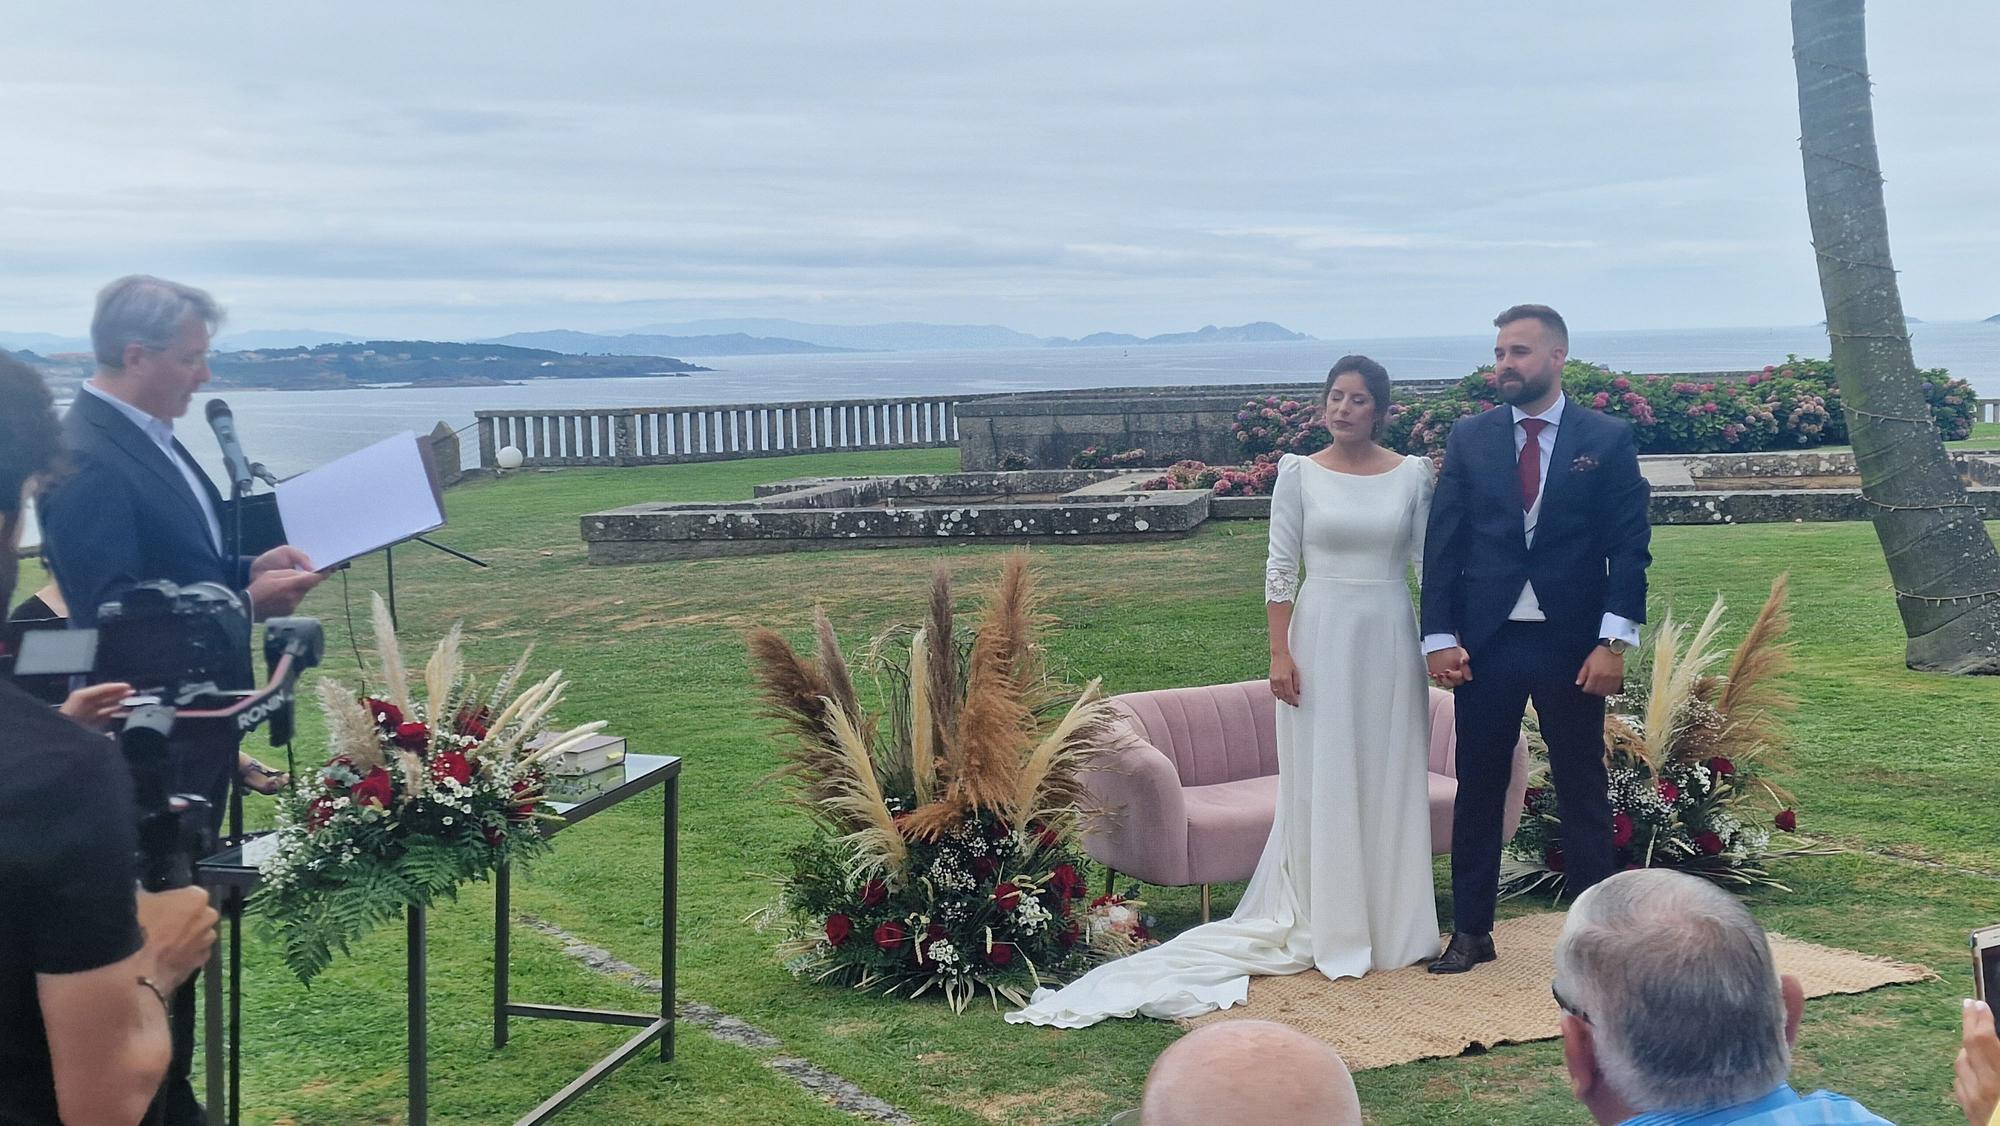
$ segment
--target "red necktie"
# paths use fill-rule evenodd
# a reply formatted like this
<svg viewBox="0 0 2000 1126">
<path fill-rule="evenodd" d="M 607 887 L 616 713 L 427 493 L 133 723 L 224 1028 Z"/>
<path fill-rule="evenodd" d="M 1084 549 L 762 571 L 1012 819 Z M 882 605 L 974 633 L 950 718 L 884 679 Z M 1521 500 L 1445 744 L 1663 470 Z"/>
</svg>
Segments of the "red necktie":
<svg viewBox="0 0 2000 1126">
<path fill-rule="evenodd" d="M 1549 424 L 1546 420 L 1538 418 L 1522 418 L 1519 423 L 1525 432 L 1526 437 L 1518 455 L 1517 472 L 1524 512 L 1533 508 L 1540 490 L 1540 458 L 1539 435 Z"/>
</svg>

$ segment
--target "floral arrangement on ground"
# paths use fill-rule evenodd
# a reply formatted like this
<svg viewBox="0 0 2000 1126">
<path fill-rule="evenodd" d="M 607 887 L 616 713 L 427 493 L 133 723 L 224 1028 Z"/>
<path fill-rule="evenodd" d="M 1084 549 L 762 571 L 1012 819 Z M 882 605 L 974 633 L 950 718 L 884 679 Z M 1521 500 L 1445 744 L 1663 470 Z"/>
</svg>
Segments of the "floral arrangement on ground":
<svg viewBox="0 0 2000 1126">
<path fill-rule="evenodd" d="M 1060 981 L 1094 961 L 1131 952 L 1150 941 L 1133 900 L 1107 895 L 1088 905 L 1074 833 L 1084 815 L 1082 773 L 1108 709 L 1094 681 L 1080 693 L 1067 692 L 1049 677 L 1034 637 L 1034 599 L 1025 553 L 1010 554 L 976 629 L 967 637 L 956 626 L 949 578 L 942 569 L 934 576 L 924 623 L 888 630 L 873 641 L 862 663 L 882 698 L 880 711 L 865 711 L 830 621 L 818 614 L 814 656 L 802 656 L 775 630 L 753 630 L 748 643 L 767 712 L 781 724 L 790 800 L 814 821 L 813 837 L 793 849 L 779 901 L 761 916 L 789 932 L 780 949 L 789 970 L 802 978 L 915 997 L 935 990 L 959 1013 L 979 994 L 1021 1005 L 1038 986 Z"/>
<path fill-rule="evenodd" d="M 516 693 L 532 653 L 532 645 L 483 697 L 463 664 L 459 625 L 440 641 L 422 671 L 422 696 L 414 695 L 387 609 L 377 595 L 373 617 L 381 695 L 355 694 L 326 678 L 318 686 L 329 738 L 329 756 L 317 773 L 279 798 L 275 851 L 261 866 L 262 883 L 252 904 L 300 981 L 308 982 L 368 931 L 412 909 L 452 896 L 464 881 L 485 878 L 503 864 L 528 860 L 549 848 L 540 823 L 554 817 L 539 806 L 545 776 L 542 765 L 605 726 L 599 721 L 552 733 L 552 716 L 568 687 L 559 670 Z"/>
<path fill-rule="evenodd" d="M 1725 607 L 1719 596 L 1693 633 L 1669 614 L 1658 627 L 1648 655 L 1627 675 L 1628 693 L 1608 700 L 1605 729 L 1616 863 L 1625 869 L 1666 866 L 1735 887 L 1766 886 L 1787 890 L 1768 871 L 1772 858 L 1807 854 L 1807 849 L 1772 850 L 1773 832 L 1796 832 L 1798 820 L 1792 797 L 1765 777 L 1785 762 L 1785 715 L 1795 704 L 1779 682 L 1789 667 L 1786 576 L 1779 576 L 1749 633 L 1731 654 L 1716 645 Z M 1502 859 L 1501 890 L 1510 896 L 1538 888 L 1560 891 L 1565 881 L 1558 806 L 1543 765 L 1526 793 L 1521 822 Z M 1725 672 L 1712 671 L 1726 659 Z"/>
</svg>

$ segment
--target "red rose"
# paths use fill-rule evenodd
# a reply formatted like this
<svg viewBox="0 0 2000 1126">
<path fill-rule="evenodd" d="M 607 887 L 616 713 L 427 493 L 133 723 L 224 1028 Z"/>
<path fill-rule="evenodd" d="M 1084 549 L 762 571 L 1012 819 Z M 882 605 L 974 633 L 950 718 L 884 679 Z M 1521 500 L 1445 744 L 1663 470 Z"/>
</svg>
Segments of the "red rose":
<svg viewBox="0 0 2000 1126">
<path fill-rule="evenodd" d="M 1057 935 L 1059 943 L 1065 949 L 1073 947 L 1080 938 L 1080 924 L 1072 920 L 1067 928 Z"/>
<path fill-rule="evenodd" d="M 1017 886 L 1010 882 L 1004 882 L 996 886 L 993 895 L 994 900 L 1002 911 L 1013 911 L 1019 904 L 1023 895 Z"/>
<path fill-rule="evenodd" d="M 886 885 L 879 879 L 870 879 L 863 887 L 860 898 L 860 902 L 863 907 L 873 907 L 879 905 L 886 899 L 887 891 Z"/>
<path fill-rule="evenodd" d="M 505 830 L 495 825 L 488 824 L 481 827 L 485 840 L 491 847 L 498 848 L 505 842 Z"/>
<path fill-rule="evenodd" d="M 308 804 L 307 828 L 310 833 L 323 827 L 333 816 L 335 812 L 331 799 L 324 797 L 315 797 Z"/>
<path fill-rule="evenodd" d="M 1049 879 L 1049 888 L 1054 890 L 1060 899 L 1066 900 L 1074 897 L 1082 891 L 1083 879 L 1072 865 L 1066 863 L 1056 867 L 1051 873 Z"/>
<path fill-rule="evenodd" d="M 1559 873 L 1565 871 L 1565 861 L 1562 851 L 1558 848 L 1550 848 L 1545 851 L 1544 858 L 1545 865 L 1552 871 Z"/>
<path fill-rule="evenodd" d="M 1725 777 L 1735 774 L 1734 764 L 1729 758 L 1719 756 L 1710 759 L 1707 764 L 1712 773 L 1720 777 Z"/>
<path fill-rule="evenodd" d="M 1712 831 L 1704 831 L 1695 838 L 1695 842 L 1702 852 L 1708 855 L 1719 855 L 1724 851 L 1725 843 L 1719 835 Z"/>
<path fill-rule="evenodd" d="M 1797 831 L 1797 815 L 1794 810 L 1786 809 L 1777 813 L 1775 817 L 1775 825 L 1781 830 L 1788 833 Z"/>
<path fill-rule="evenodd" d="M 1615 812 L 1612 821 L 1614 847 L 1622 847 L 1629 844 L 1634 834 L 1634 825 L 1629 815 L 1623 812 Z"/>
<path fill-rule="evenodd" d="M 850 918 L 844 914 L 836 913 L 828 916 L 825 922 L 824 929 L 828 941 L 833 945 L 838 946 L 844 943 L 850 935 L 852 930 L 852 924 Z"/>
<path fill-rule="evenodd" d="M 432 757 L 430 761 L 430 773 L 433 778 L 440 781 L 447 778 L 455 779 L 459 784 L 467 784 L 471 781 L 472 769 L 470 762 L 463 753 L 456 751 L 444 751 Z"/>
<path fill-rule="evenodd" d="M 1030 822 L 1029 828 L 1041 846 L 1047 848 L 1053 848 L 1060 844 L 1061 838 L 1057 831 L 1042 821 Z"/>
<path fill-rule="evenodd" d="M 1545 788 L 1539 787 L 1530 787 L 1525 790 L 1523 800 L 1523 807 L 1528 808 L 1539 798 L 1547 792 Z"/>
<path fill-rule="evenodd" d="M 350 789 L 350 795 L 357 806 L 373 805 L 385 809 L 393 797 L 393 789 L 390 777 L 385 770 L 378 767 L 373 769 Z"/>
<path fill-rule="evenodd" d="M 412 722 L 404 722 L 395 727 L 393 741 L 396 745 L 410 751 L 422 751 L 429 744 L 430 732 L 425 725 Z"/>
<path fill-rule="evenodd" d="M 996 874 L 998 867 L 997 861 L 987 856 L 974 857 L 972 868 L 975 876 L 981 879 L 989 878 Z"/>
<path fill-rule="evenodd" d="M 364 705 L 372 721 L 376 722 L 385 732 L 393 732 L 403 723 L 404 718 L 400 710 L 389 702 L 373 698 L 369 698 L 364 701 Z"/>
<path fill-rule="evenodd" d="M 992 966 L 1003 967 L 1012 962 L 1014 955 L 1014 950 L 1011 944 L 996 942 L 991 944 L 986 953 L 986 959 Z"/>
<path fill-rule="evenodd" d="M 898 922 L 890 921 L 881 924 L 874 929 L 873 938 L 878 948 L 885 952 L 893 952 L 904 940 L 906 936 L 903 927 Z"/>
<path fill-rule="evenodd" d="M 490 717 L 487 708 L 467 706 L 461 709 L 455 719 L 455 727 L 460 734 L 466 735 L 482 740 L 486 738 L 489 732 L 487 724 Z"/>
<path fill-rule="evenodd" d="M 1670 781 L 1661 780 L 1657 785 L 1657 790 L 1663 802 L 1671 804 L 1677 800 L 1680 795 L 1678 787 Z"/>
</svg>

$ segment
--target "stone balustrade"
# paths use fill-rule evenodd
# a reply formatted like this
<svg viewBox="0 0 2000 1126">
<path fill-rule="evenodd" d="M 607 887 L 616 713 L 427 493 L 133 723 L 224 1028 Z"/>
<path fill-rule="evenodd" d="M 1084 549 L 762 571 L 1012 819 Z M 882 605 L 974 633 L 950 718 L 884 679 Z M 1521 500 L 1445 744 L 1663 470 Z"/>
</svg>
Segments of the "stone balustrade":
<svg viewBox="0 0 2000 1126">
<path fill-rule="evenodd" d="M 979 396 L 941 396 L 918 398 L 612 408 L 572 410 L 483 410 L 476 412 L 481 467 L 497 468 L 499 450 L 510 445 L 521 452 L 525 468 L 658 465 L 847 450 L 882 450 L 957 446 L 959 404 Z"/>
</svg>

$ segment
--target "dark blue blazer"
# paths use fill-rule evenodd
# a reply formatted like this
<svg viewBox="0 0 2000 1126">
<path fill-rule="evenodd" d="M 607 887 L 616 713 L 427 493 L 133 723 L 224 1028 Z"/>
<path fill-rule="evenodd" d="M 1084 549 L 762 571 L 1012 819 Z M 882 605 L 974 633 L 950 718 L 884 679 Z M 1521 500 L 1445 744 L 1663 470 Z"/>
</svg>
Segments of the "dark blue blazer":
<svg viewBox="0 0 2000 1126">
<path fill-rule="evenodd" d="M 1448 436 L 1446 454 L 1432 502 L 1424 553 L 1421 617 L 1424 634 L 1454 633 L 1474 658 L 1506 622 L 1526 582 L 1532 582 L 1555 643 L 1583 651 L 1594 645 L 1605 612 L 1643 623 L 1646 604 L 1646 569 L 1650 562 L 1649 487 L 1639 469 L 1631 424 L 1585 408 L 1571 398 L 1565 403 L 1542 493 L 1534 545 L 1527 544 L 1520 498 L 1512 410 L 1505 405 L 1457 422 Z"/>
<path fill-rule="evenodd" d="M 177 583 L 216 582 L 240 591 L 248 586 L 248 558 L 227 561 L 212 542 L 206 517 L 183 476 L 161 449 L 124 415 L 89 392 L 79 391 L 62 422 L 73 470 L 38 498 L 37 505 L 45 552 L 77 629 L 95 627 L 98 607 L 139 582 L 164 579 Z M 220 518 L 226 513 L 223 500 L 209 478 L 177 440 L 174 448 L 192 467 Z"/>
</svg>

